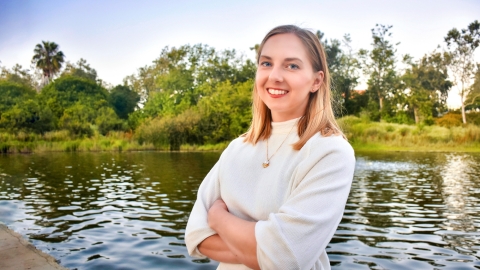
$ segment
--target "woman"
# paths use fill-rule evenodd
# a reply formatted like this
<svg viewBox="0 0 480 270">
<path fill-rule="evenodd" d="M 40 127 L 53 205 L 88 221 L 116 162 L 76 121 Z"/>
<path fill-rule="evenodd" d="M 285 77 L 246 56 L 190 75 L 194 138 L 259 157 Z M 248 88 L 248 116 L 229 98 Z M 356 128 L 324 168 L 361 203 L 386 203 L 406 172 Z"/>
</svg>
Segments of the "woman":
<svg viewBox="0 0 480 270">
<path fill-rule="evenodd" d="M 292 25 L 275 27 L 266 36 L 260 45 L 257 58 L 258 66 L 253 93 L 253 117 L 251 126 L 247 133 L 232 141 L 199 187 L 197 200 L 192 210 L 186 229 L 185 240 L 189 254 L 198 257 L 206 256 L 220 262 L 219 269 L 331 269 L 325 249 L 332 237 L 342 217 L 352 181 L 355 162 L 353 150 L 344 137 L 335 121 L 330 100 L 331 91 L 325 53 L 317 37 L 309 31 Z"/>
</svg>

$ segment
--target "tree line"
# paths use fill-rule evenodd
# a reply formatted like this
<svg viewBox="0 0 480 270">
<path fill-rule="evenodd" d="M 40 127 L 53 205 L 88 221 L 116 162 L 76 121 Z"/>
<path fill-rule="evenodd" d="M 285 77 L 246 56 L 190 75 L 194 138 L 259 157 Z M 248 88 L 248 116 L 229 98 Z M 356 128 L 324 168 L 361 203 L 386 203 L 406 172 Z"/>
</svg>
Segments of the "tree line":
<svg viewBox="0 0 480 270">
<path fill-rule="evenodd" d="M 57 130 L 67 130 L 72 138 L 107 134 L 112 131 L 130 131 L 140 143 L 151 143 L 158 147 L 167 145 L 173 150 L 179 149 L 181 144 L 213 144 L 229 141 L 247 130 L 251 117 L 251 94 L 256 68 L 256 63 L 233 50 L 219 50 L 203 44 L 165 47 L 151 65 L 139 68 L 137 73 L 124 78 L 123 84 L 112 87 L 97 77 L 96 71 L 82 58 L 76 63 L 65 62 L 65 55 L 54 42 L 43 41 L 35 46 L 32 62 L 35 69 L 30 71 L 17 64 L 9 70 L 3 66 L 0 75 L 0 129 L 7 133 L 30 132 L 43 134 Z M 456 87 L 463 103 L 461 109 L 463 123 L 467 123 L 466 111 L 480 109 L 480 64 L 474 62 L 474 52 L 480 44 L 480 22 L 474 21 L 463 30 L 451 29 L 445 37 L 446 50 L 436 49 L 417 60 L 407 55 L 399 57 L 392 33 L 392 26 L 377 25 L 372 30 L 372 48 L 353 51 L 351 45 L 352 41 L 348 33 L 342 40 L 326 39 L 320 30 L 316 33 L 325 48 L 333 82 L 333 98 L 338 116 L 351 115 L 366 117 L 371 120 L 410 124 L 434 124 L 435 119 L 447 113 L 446 101 L 452 87 Z M 367 89 L 356 89 L 362 74 L 368 78 Z M 256 44 L 251 50 L 259 49 Z"/>
</svg>

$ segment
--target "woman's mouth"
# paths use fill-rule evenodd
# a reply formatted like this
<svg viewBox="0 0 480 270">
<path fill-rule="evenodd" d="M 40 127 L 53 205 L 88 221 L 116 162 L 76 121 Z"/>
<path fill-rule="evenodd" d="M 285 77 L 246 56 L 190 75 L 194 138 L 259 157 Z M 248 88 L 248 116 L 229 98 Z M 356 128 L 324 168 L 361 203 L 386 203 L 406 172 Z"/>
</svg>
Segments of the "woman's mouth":
<svg viewBox="0 0 480 270">
<path fill-rule="evenodd" d="M 268 88 L 267 90 L 269 94 L 274 95 L 284 95 L 288 93 L 288 91 L 284 90 L 274 89 Z"/>
</svg>

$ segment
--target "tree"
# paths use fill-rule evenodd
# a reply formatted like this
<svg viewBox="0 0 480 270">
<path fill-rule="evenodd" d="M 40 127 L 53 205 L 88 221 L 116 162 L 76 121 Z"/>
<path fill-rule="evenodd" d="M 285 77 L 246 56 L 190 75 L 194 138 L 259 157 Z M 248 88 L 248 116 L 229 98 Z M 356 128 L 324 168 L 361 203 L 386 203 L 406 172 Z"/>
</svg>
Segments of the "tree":
<svg viewBox="0 0 480 270">
<path fill-rule="evenodd" d="M 61 76 L 69 76 L 67 75 L 84 78 L 91 80 L 95 82 L 97 81 L 97 74 L 96 70 L 91 67 L 90 66 L 85 59 L 81 58 L 76 64 L 73 64 L 69 62 L 67 62 L 66 66 L 64 71 L 63 71 Z"/>
<path fill-rule="evenodd" d="M 28 69 L 24 69 L 21 65 L 17 64 L 10 70 L 4 67 L 2 67 L 0 74 L 0 80 L 2 80 L 20 84 L 25 86 L 29 88 L 34 88 L 35 90 L 38 86 L 34 78 Z"/>
<path fill-rule="evenodd" d="M 447 34 L 445 41 L 450 52 L 451 57 L 449 67 L 452 72 L 453 82 L 457 87 L 461 102 L 462 120 L 464 124 L 467 123 L 465 112 L 465 102 L 470 91 L 470 84 L 475 72 L 474 53 L 477 47 L 480 46 L 480 22 L 477 20 L 468 25 L 467 29 L 463 29 L 460 31 L 455 28 L 451 29 Z"/>
<path fill-rule="evenodd" d="M 36 101 L 32 99 L 29 99 L 21 101 L 11 108 L 5 112 L 1 114 L 0 121 L 0 126 L 10 131 L 22 131 L 42 133 L 52 130 L 54 127 L 53 114 L 47 106 L 43 106 Z"/>
<path fill-rule="evenodd" d="M 23 100 L 33 99 L 37 93 L 31 88 L 24 85 L 8 81 L 0 81 L 0 117 L 3 112 L 8 110 L 19 103 Z"/>
<path fill-rule="evenodd" d="M 128 119 L 128 115 L 133 112 L 134 112 L 137 107 L 138 102 L 140 101 L 140 97 L 137 93 L 132 90 L 127 86 L 118 85 L 112 89 L 109 95 L 109 101 L 118 116 L 123 119 Z"/>
<path fill-rule="evenodd" d="M 103 135 L 106 135 L 108 132 L 113 130 L 120 131 L 126 130 L 126 123 L 125 121 L 120 119 L 112 108 L 108 107 L 102 107 L 97 113 L 97 118 L 95 119 L 95 123 L 97 127 L 99 132 Z"/>
<path fill-rule="evenodd" d="M 435 110 L 437 115 L 444 110 L 449 90 L 453 84 L 448 80 L 447 63 L 448 55 L 434 52 L 432 54 L 426 55 L 416 63 L 411 63 L 411 67 L 407 69 L 401 78 L 408 90 L 404 93 L 406 102 L 413 111 L 416 124 L 422 121 L 426 123 L 433 123 L 433 114 Z"/>
<path fill-rule="evenodd" d="M 475 73 L 474 82 L 471 86 L 465 103 L 466 107 L 475 108 L 480 108 L 480 64 L 477 64 L 477 68 Z"/>
<path fill-rule="evenodd" d="M 77 103 L 79 103 L 86 106 L 93 111 L 97 111 L 102 107 L 109 106 L 108 100 L 108 92 L 94 81 L 84 78 L 69 76 L 62 76 L 44 88 L 39 95 L 40 99 L 50 108 L 57 118 L 61 118 L 65 110 Z"/>
<path fill-rule="evenodd" d="M 396 47 L 399 43 L 393 45 L 389 39 L 392 34 L 390 30 L 393 26 L 386 26 L 377 24 L 373 30 L 372 28 L 373 47 L 373 51 L 360 50 L 359 54 L 362 60 L 365 74 L 369 76 L 368 83 L 368 90 L 369 94 L 378 100 L 378 107 L 381 113 L 385 108 L 385 102 L 387 98 L 394 96 L 398 86 L 398 78 L 395 70 L 396 60 Z"/>
<path fill-rule="evenodd" d="M 90 137 L 93 133 L 90 123 L 92 122 L 92 119 L 95 112 L 89 107 L 78 102 L 71 106 L 65 109 L 63 114 L 59 121 L 59 126 L 64 129 L 68 130 L 72 134 L 81 136 L 85 135 Z"/>
<path fill-rule="evenodd" d="M 352 114 L 356 113 L 355 108 L 357 104 L 353 104 L 352 93 L 354 87 L 358 85 L 358 71 L 360 67 L 358 60 L 356 59 L 351 46 L 351 39 L 349 34 L 345 34 L 343 38 L 342 42 L 334 39 L 329 42 L 325 41 L 324 45 L 327 56 L 327 60 L 331 74 L 332 81 L 332 85 L 334 92 L 334 101 L 338 101 L 339 105 L 335 106 L 337 107 L 345 109 L 347 114 Z M 322 36 L 324 35 L 317 32 L 317 36 Z M 338 109 L 336 113 L 340 113 Z"/>
<path fill-rule="evenodd" d="M 62 51 L 59 50 L 59 47 L 56 43 L 47 41 L 42 41 L 42 43 L 37 44 L 34 50 L 34 55 L 32 59 L 32 63 L 34 63 L 37 68 L 43 71 L 44 84 L 49 82 L 53 79 L 54 75 L 58 73 L 62 67 L 65 57 Z"/>
<path fill-rule="evenodd" d="M 130 87 L 141 96 L 141 103 L 147 104 L 149 98 L 158 97 L 158 93 L 169 97 L 175 95 L 175 104 L 189 104 L 185 108 L 196 105 L 204 95 L 200 90 L 200 86 L 206 83 L 213 85 L 229 80 L 233 84 L 240 82 L 244 82 L 254 77 L 256 68 L 255 63 L 249 60 L 244 61 L 242 56 L 238 57 L 235 50 L 226 50 L 218 52 L 214 49 L 206 45 L 198 44 L 193 46 L 187 45 L 176 47 L 165 47 L 158 58 L 153 61 L 153 65 L 140 68 L 137 75 L 133 75 L 129 76 L 124 79 L 124 84 Z"/>
</svg>

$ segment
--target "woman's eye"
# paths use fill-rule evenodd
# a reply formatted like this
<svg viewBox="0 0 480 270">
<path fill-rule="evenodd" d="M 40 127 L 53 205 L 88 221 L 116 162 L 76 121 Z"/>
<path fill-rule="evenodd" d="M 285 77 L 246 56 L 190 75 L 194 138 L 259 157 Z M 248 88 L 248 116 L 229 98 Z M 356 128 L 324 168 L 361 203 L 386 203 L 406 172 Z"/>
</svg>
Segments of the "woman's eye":
<svg viewBox="0 0 480 270">
<path fill-rule="evenodd" d="M 299 69 L 299 66 L 295 64 L 289 64 L 288 67 L 290 69 Z"/>
<path fill-rule="evenodd" d="M 268 62 L 262 62 L 261 65 L 267 67 L 271 66 L 272 65 Z"/>
</svg>

